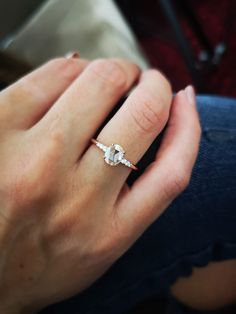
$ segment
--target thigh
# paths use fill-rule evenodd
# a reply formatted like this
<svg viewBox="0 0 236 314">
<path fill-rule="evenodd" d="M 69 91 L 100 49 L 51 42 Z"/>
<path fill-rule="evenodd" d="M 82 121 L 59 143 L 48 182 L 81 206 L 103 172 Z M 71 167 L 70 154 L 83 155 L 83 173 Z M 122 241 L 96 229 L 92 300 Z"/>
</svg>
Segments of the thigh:
<svg viewBox="0 0 236 314">
<path fill-rule="evenodd" d="M 180 278 L 174 283 L 170 290 L 175 299 L 188 306 L 193 309 L 204 311 L 216 310 L 236 303 L 236 259 L 231 260 L 229 260 L 218 262 L 210 262 L 208 266 L 194 268 L 192 275 L 190 277 Z"/>
<path fill-rule="evenodd" d="M 114 314 L 123 312 L 143 299 L 160 293 L 168 289 L 178 277 L 191 275 L 194 266 L 205 266 L 211 261 L 221 261 L 236 258 L 236 173 L 236 101 L 231 99 L 216 97 L 198 97 L 198 106 L 203 130 L 199 156 L 195 166 L 189 187 L 173 203 L 164 213 L 142 236 L 128 252 L 114 264 L 110 270 L 91 287 L 81 294 L 65 302 L 50 307 L 50 313 L 69 313 L 110 313 Z"/>
</svg>

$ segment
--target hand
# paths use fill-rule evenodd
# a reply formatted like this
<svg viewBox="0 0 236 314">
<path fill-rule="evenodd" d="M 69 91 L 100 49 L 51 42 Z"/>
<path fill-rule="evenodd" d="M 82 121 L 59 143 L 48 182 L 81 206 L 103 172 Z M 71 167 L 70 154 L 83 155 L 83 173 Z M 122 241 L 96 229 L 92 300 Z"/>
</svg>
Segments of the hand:
<svg viewBox="0 0 236 314">
<path fill-rule="evenodd" d="M 181 92 L 176 96 L 171 108 L 172 96 L 171 89 L 166 79 L 157 70 L 150 70 L 141 74 L 137 66 L 125 60 L 99 60 L 89 63 L 82 60 L 68 59 L 59 59 L 50 62 L 0 93 L 0 296 L 0 313 L 28 313 L 36 311 L 54 302 L 65 299 L 84 290 L 106 271 L 117 258 L 121 256 L 187 185 L 198 151 L 200 132 L 199 121 L 192 93 Z M 155 161 L 135 183 L 130 189 L 125 182 L 131 170 L 123 165 L 112 167 L 104 163 L 101 152 L 90 140 L 121 96 L 125 94 L 140 76 L 139 83 L 113 118 L 107 123 L 98 136 L 99 141 L 105 144 L 118 143 L 127 150 L 126 157 L 136 164 L 169 120 L 164 139 Z"/>
</svg>

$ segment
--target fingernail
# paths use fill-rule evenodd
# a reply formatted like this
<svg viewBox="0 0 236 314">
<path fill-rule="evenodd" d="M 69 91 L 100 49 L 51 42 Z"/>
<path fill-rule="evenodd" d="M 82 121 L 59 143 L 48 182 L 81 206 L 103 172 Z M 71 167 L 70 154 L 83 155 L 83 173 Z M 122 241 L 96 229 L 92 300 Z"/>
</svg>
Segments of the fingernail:
<svg viewBox="0 0 236 314">
<path fill-rule="evenodd" d="M 196 98 L 195 93 L 193 86 L 190 85 L 186 87 L 185 90 L 186 95 L 189 103 L 191 104 L 189 105 L 195 105 L 195 101 L 196 103 L 195 98 Z"/>
<path fill-rule="evenodd" d="M 73 52 L 68 52 L 65 56 L 65 58 L 70 59 L 77 59 L 81 56 L 80 55 L 78 51 L 71 51 Z"/>
</svg>

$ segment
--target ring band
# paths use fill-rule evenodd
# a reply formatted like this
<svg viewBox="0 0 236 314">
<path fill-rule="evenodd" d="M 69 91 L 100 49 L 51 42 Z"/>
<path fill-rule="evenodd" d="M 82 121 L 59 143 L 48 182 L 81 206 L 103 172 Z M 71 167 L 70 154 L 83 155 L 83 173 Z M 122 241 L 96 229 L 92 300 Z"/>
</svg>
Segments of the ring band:
<svg viewBox="0 0 236 314">
<path fill-rule="evenodd" d="M 135 170 L 139 169 L 129 161 L 128 160 L 124 158 L 125 152 L 123 148 L 120 145 L 116 144 L 112 144 L 111 146 L 107 146 L 101 143 L 94 139 L 91 139 L 91 142 L 104 152 L 104 158 L 105 162 L 111 166 L 115 166 L 121 163 L 121 164 L 134 170 Z"/>
</svg>

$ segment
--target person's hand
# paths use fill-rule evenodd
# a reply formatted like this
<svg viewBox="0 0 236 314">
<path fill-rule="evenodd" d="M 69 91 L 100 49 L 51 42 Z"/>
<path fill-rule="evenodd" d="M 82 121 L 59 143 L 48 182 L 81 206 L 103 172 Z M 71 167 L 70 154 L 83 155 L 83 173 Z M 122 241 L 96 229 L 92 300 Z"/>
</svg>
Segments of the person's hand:
<svg viewBox="0 0 236 314">
<path fill-rule="evenodd" d="M 115 116 L 107 123 L 98 136 L 99 141 L 107 145 L 114 143 L 120 144 L 127 152 L 125 157 L 136 164 L 169 120 L 164 139 L 155 161 L 135 183 L 130 189 L 125 182 L 131 170 L 123 165 L 112 167 L 104 162 L 101 151 L 90 141 L 120 97 L 127 92 L 140 75 L 138 67 L 128 61 L 120 60 L 97 60 L 88 65 L 86 61 L 71 59 L 59 59 L 50 62 L 0 93 L 0 275 L 0 313 L 31 313 L 57 301 L 62 300 L 80 292 L 91 284 L 109 268 L 114 261 L 120 257 L 188 184 L 199 146 L 200 128 L 194 97 L 188 88 L 189 98 L 184 90 L 178 93 L 171 108 L 172 94 L 168 81 L 157 70 L 149 70 L 141 74 L 139 82 Z"/>
</svg>

